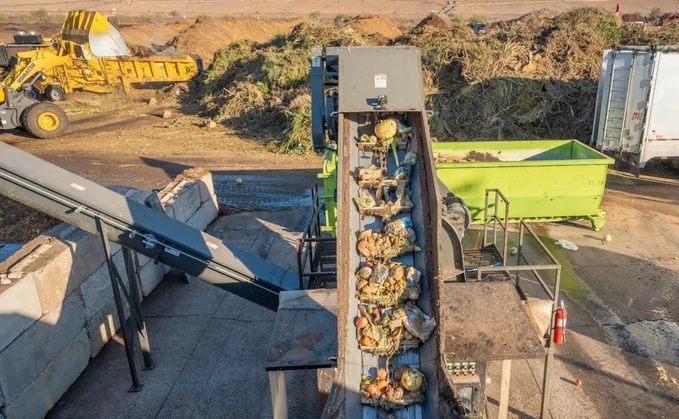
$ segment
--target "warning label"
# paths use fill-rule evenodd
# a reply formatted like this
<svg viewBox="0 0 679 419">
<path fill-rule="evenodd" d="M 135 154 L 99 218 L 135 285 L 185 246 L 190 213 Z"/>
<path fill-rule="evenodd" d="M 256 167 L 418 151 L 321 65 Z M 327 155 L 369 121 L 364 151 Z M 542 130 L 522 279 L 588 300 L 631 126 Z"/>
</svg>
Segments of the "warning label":
<svg viewBox="0 0 679 419">
<path fill-rule="evenodd" d="M 387 86 L 387 75 L 385 74 L 375 74 L 374 81 L 374 87 L 377 88 L 386 88 Z"/>
</svg>

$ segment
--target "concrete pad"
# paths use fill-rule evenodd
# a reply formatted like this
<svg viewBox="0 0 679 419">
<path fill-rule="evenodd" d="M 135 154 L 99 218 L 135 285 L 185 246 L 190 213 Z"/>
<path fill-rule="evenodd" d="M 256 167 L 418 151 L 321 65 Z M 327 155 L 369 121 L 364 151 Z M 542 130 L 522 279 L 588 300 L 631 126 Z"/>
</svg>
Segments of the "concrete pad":
<svg viewBox="0 0 679 419">
<path fill-rule="evenodd" d="M 128 393 L 131 384 L 131 380 L 121 336 L 117 335 L 87 367 L 81 376 L 64 395 L 60 401 L 48 414 L 46 418 L 58 418 L 79 419 L 123 417 L 128 418 L 155 418 L 185 367 L 190 357 L 205 331 L 210 319 L 206 316 L 172 316 L 151 318 L 147 319 L 151 347 L 156 367 L 150 371 L 143 371 L 139 345 L 135 350 L 137 355 L 136 362 L 140 380 L 144 386 L 140 393 Z"/>
<path fill-rule="evenodd" d="M 131 394 L 126 393 L 130 380 L 120 335 L 113 338 L 90 364 L 81 377 L 64 396 L 57 406 L 48 414 L 49 418 L 131 417 L 167 417 L 174 418 L 199 417 L 230 418 L 271 417 L 272 413 L 267 374 L 264 368 L 265 358 L 265 346 L 275 323 L 275 313 L 194 278 L 187 284 L 180 280 L 167 278 L 143 301 L 153 357 L 157 364 L 153 371 L 140 371 L 140 378 L 145 386 L 141 393 Z M 315 371 L 288 374 L 290 410 L 290 418 L 318 417 L 318 404 L 315 386 Z M 275 248 L 284 244 L 287 252 L 291 245 L 280 238 L 281 234 L 293 241 L 296 232 L 287 226 L 277 235 L 281 242 L 274 242 L 268 254 L 278 253 Z M 256 230 L 238 230 L 239 235 L 252 231 L 255 237 L 265 228 L 262 222 L 239 216 L 239 220 L 255 226 Z M 141 358 L 137 344 L 137 364 L 141 369 Z M 230 225 L 218 220 L 214 225 Z M 271 213 L 261 213 L 268 217 Z"/>
<path fill-rule="evenodd" d="M 157 417 L 182 419 L 194 416 L 194 412 L 203 399 L 202 394 L 214 371 L 216 365 L 220 360 L 221 355 L 238 336 L 234 336 L 232 332 L 235 326 L 235 322 L 226 322 L 219 319 L 212 319 L 181 374 L 171 390 Z M 245 398 L 241 402 L 246 403 Z"/>
<path fill-rule="evenodd" d="M 70 343 L 42 372 L 14 401 L 5 408 L 4 414 L 7 419 L 20 419 L 43 418 L 59 399 L 74 382 L 86 367 L 89 360 L 89 343 L 85 330 L 83 328 Z"/>
<path fill-rule="evenodd" d="M 230 247 L 233 246 L 248 251 L 253 245 L 259 234 L 260 229 L 254 230 L 232 230 L 219 233 L 212 231 L 210 227 L 208 227 L 208 233 L 217 236 Z"/>
<path fill-rule="evenodd" d="M 227 216 L 218 218 L 210 227 L 210 231 L 217 233 L 226 232 L 232 230 L 258 230 L 262 228 L 262 222 L 268 218 L 270 214 L 270 211 L 256 211 L 252 212 L 246 212 L 234 214 Z"/>
<path fill-rule="evenodd" d="M 7 402 L 11 403 L 43 370 L 74 338 L 81 331 L 85 321 L 83 304 L 78 293 L 72 293 L 61 306 L 44 316 L 0 353 L 0 384 Z"/>
<path fill-rule="evenodd" d="M 218 309 L 227 292 L 217 287 L 192 277 L 188 284 L 178 277 L 164 279 L 162 291 L 151 293 L 149 297 L 144 301 L 144 315 L 148 317 L 159 316 L 177 316 L 198 315 L 213 316 Z"/>
<path fill-rule="evenodd" d="M 41 317 L 42 311 L 38 294 L 33 279 L 31 275 L 27 275 L 7 286 L 0 286 L 0 351 L 4 350 L 7 346 Z"/>
</svg>

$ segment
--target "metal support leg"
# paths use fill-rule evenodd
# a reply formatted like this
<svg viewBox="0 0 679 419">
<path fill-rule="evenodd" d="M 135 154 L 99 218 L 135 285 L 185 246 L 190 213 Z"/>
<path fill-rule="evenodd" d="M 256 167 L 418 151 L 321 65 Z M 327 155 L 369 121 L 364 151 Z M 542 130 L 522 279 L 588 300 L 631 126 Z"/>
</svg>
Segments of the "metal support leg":
<svg viewBox="0 0 679 419">
<path fill-rule="evenodd" d="M 498 419 L 507 419 L 508 415 L 509 401 L 509 396 L 511 373 L 511 360 L 502 360 L 502 372 L 500 384 L 501 388 L 500 391 L 500 395 L 499 410 Z"/>
<path fill-rule="evenodd" d="M 285 371 L 268 371 L 269 380 L 273 409 L 273 419 L 288 419 L 288 414 L 287 397 L 285 377 Z"/>
<path fill-rule="evenodd" d="M 140 292 L 135 273 L 135 263 L 131 251 L 126 248 L 122 248 L 123 256 L 126 268 L 129 286 L 130 301 L 129 302 L 132 310 L 137 312 L 134 317 L 144 362 L 144 370 L 149 370 L 153 369 L 155 365 L 152 359 L 150 345 L 146 327 L 141 306 Z"/>
<path fill-rule="evenodd" d="M 128 332 L 123 304 L 118 285 L 119 276 L 113 261 L 109 242 L 106 233 L 106 229 L 100 218 L 95 218 L 97 229 L 101 238 L 113 291 L 114 297 L 119 319 L 121 332 L 123 336 L 128 363 L 132 379 L 132 385 L 129 392 L 139 392 L 143 386 L 139 381 L 134 359 L 134 337 Z"/>
<path fill-rule="evenodd" d="M 542 400 L 540 418 L 545 419 L 549 417 L 549 402 L 551 382 L 551 373 L 554 349 L 552 345 L 551 338 L 552 338 L 550 333 L 548 344 L 547 353 L 545 358 L 545 362 L 543 378 L 542 395 Z"/>
</svg>

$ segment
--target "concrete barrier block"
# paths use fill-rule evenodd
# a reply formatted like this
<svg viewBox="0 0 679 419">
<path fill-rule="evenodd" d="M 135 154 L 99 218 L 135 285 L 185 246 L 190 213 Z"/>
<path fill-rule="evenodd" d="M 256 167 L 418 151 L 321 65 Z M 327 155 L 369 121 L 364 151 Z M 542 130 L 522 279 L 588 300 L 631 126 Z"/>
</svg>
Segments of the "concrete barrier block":
<svg viewBox="0 0 679 419">
<path fill-rule="evenodd" d="M 107 263 L 102 263 L 92 275 L 80 285 L 80 291 L 85 309 L 85 318 L 88 319 L 100 310 L 108 301 L 113 299 L 113 291 Z M 122 250 L 113 255 L 113 262 L 127 287 L 128 281 Z"/>
<path fill-rule="evenodd" d="M 202 204 L 200 208 L 190 217 L 186 224 L 187 224 L 197 229 L 204 231 L 209 224 L 215 219 L 217 218 L 218 212 L 217 207 L 210 199 Z"/>
<path fill-rule="evenodd" d="M 149 262 L 141 268 L 140 273 L 141 288 L 143 297 L 148 297 L 148 296 L 162 280 L 164 276 L 170 268 L 163 264 L 156 264 L 152 262 Z"/>
<path fill-rule="evenodd" d="M 7 286 L 0 286 L 0 351 L 4 351 L 3 350 L 41 317 L 42 313 L 39 296 L 32 276 L 29 274 Z"/>
<path fill-rule="evenodd" d="M 120 323 L 114 299 L 111 298 L 90 318 L 86 321 L 85 326 L 89 341 L 90 352 L 89 356 L 93 358 L 103 349 L 104 345 L 109 342 L 120 328 Z M 130 315 L 130 308 L 127 301 L 123 298 L 123 303 L 125 318 L 128 319 Z"/>
<path fill-rule="evenodd" d="M 41 373 L 16 399 L 6 406 L 4 414 L 7 419 L 24 419 L 43 418 L 81 374 L 88 364 L 90 351 L 86 331 L 83 328 Z"/>
<path fill-rule="evenodd" d="M 153 194 L 153 191 L 147 190 L 139 190 L 133 189 L 135 190 L 131 190 L 124 194 L 125 196 L 126 197 L 139 203 L 143 205 L 145 205 L 146 200 Z"/>
<path fill-rule="evenodd" d="M 6 402 L 11 403 L 77 335 L 85 323 L 84 308 L 82 301 L 78 293 L 72 293 L 61 306 L 44 316 L 29 328 L 0 353 L 0 383 Z"/>
<path fill-rule="evenodd" d="M 186 222 L 193 213 L 197 210 L 200 205 L 200 189 L 197 182 L 193 181 L 182 181 L 171 191 L 162 198 L 162 202 L 164 206 L 167 215 L 181 222 Z"/>
<path fill-rule="evenodd" d="M 211 173 L 207 173 L 201 177 L 197 180 L 200 192 L 201 203 L 204 203 L 210 200 L 216 200 L 212 175 Z"/>
<path fill-rule="evenodd" d="M 69 249 L 64 243 L 57 241 L 53 241 L 52 243 L 42 244 L 13 267 L 10 271 L 15 272 L 31 273 L 37 290 L 41 305 L 41 313 L 46 314 L 62 303 L 69 291 L 69 283 L 71 276 L 73 261 L 74 258 Z"/>
<path fill-rule="evenodd" d="M 29 254 L 12 268 L 12 272 L 31 272 L 40 298 L 42 313 L 46 314 L 61 304 L 65 298 L 96 270 L 104 260 L 100 237 L 96 236 L 79 229 L 75 229 L 57 239 L 41 245 Z M 121 246 L 113 245 L 112 250 L 119 250 Z"/>
</svg>

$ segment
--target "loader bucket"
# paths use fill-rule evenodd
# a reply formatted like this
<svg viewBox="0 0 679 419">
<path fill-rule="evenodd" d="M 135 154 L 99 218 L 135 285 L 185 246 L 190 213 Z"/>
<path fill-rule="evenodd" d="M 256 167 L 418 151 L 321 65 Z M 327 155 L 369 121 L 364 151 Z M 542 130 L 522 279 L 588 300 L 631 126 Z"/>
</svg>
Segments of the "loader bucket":
<svg viewBox="0 0 679 419">
<path fill-rule="evenodd" d="M 105 17 L 97 12 L 87 11 L 70 11 L 67 15 L 63 24 L 61 34 L 62 39 L 70 42 L 88 47 L 90 52 L 96 57 L 104 57 L 127 56 L 131 55 L 130 51 L 118 30 L 112 25 L 108 21 Z"/>
</svg>

